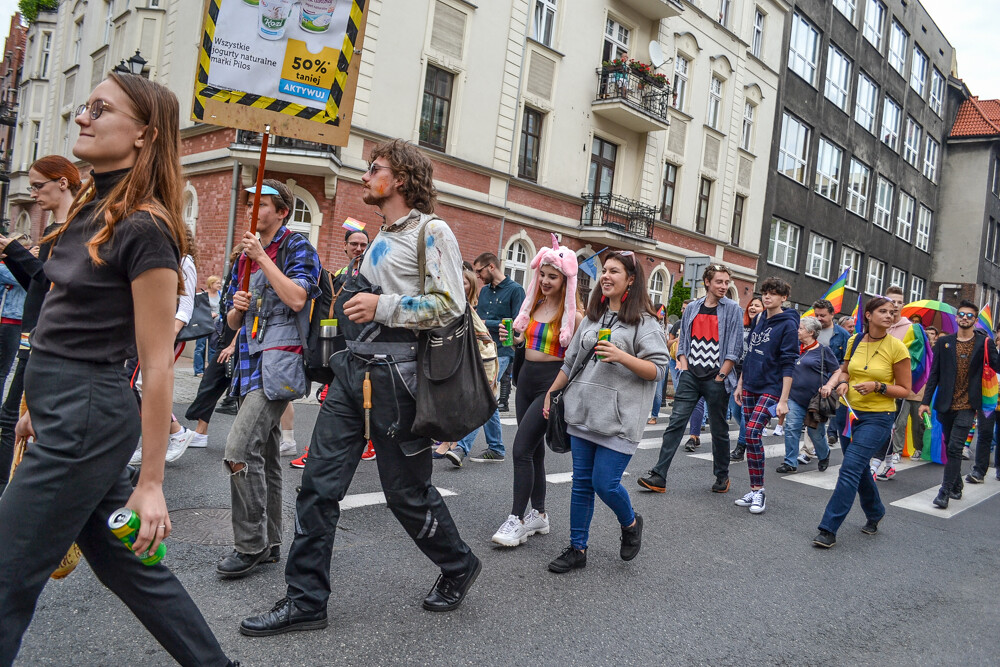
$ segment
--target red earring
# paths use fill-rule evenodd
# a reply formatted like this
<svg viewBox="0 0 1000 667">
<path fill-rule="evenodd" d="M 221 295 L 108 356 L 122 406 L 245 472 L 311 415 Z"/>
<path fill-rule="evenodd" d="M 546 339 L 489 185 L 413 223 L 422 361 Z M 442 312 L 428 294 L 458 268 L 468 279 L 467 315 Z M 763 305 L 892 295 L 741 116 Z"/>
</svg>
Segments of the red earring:
<svg viewBox="0 0 1000 667">
<path fill-rule="evenodd" d="M 629 295 L 629 290 L 627 289 L 624 293 L 621 298 L 621 302 L 624 303 L 627 299 Z"/>
<path fill-rule="evenodd" d="M 607 297 L 606 295 L 602 295 L 600 301 L 603 304 L 607 302 Z"/>
</svg>

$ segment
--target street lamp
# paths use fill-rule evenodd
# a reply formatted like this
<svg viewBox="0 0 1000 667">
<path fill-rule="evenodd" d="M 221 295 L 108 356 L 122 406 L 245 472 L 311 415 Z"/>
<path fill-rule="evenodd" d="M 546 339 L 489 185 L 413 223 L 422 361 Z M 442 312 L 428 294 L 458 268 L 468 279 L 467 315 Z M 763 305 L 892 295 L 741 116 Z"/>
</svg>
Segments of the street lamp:
<svg viewBox="0 0 1000 667">
<path fill-rule="evenodd" d="M 145 66 L 149 62 L 141 56 L 139 48 L 135 54 L 127 60 L 122 59 L 118 65 L 113 68 L 114 72 L 125 74 L 141 75 Z"/>
</svg>

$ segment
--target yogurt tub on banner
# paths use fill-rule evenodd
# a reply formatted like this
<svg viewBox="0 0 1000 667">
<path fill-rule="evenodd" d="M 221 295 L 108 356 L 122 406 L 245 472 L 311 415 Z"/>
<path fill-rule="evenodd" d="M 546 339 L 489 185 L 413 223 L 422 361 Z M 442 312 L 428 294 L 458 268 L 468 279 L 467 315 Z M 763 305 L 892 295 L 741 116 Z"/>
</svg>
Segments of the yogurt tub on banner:
<svg viewBox="0 0 1000 667">
<path fill-rule="evenodd" d="M 327 31 L 330 26 L 334 10 L 338 0 L 300 0 L 300 26 L 304 31 L 317 33 Z"/>
<path fill-rule="evenodd" d="M 286 25 L 294 4 L 294 0 L 259 0 L 259 37 L 270 40 L 278 40 L 284 37 Z"/>
</svg>

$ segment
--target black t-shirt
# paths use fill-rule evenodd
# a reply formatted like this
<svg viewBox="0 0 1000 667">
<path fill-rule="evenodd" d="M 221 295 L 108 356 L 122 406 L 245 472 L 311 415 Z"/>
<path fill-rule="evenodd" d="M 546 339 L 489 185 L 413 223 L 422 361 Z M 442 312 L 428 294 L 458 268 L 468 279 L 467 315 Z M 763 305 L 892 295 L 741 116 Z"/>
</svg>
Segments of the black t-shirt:
<svg viewBox="0 0 1000 667">
<path fill-rule="evenodd" d="M 144 212 L 137 212 L 116 223 L 113 239 L 100 248 L 101 266 L 92 263 L 86 243 L 102 225 L 93 218 L 98 199 L 112 188 L 128 171 L 122 170 L 94 176 L 98 195 L 78 213 L 55 243 L 45 264 L 45 273 L 53 286 L 45 299 L 32 340 L 33 349 L 70 359 L 101 363 L 122 363 L 135 352 L 134 313 L 131 283 L 145 271 L 156 268 L 178 269 L 179 260 L 178 249 L 165 223 Z"/>
</svg>

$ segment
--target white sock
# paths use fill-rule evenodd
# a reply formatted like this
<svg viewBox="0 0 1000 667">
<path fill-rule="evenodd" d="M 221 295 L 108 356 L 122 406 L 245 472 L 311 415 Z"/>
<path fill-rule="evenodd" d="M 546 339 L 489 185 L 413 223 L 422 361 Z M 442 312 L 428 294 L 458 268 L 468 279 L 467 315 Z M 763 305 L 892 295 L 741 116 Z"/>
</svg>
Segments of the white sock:
<svg viewBox="0 0 1000 667">
<path fill-rule="evenodd" d="M 882 459 L 872 458 L 870 462 L 870 468 L 874 471 L 878 471 L 881 466 L 883 462 Z"/>
<path fill-rule="evenodd" d="M 294 433 L 294 429 L 287 430 L 283 429 L 281 431 L 281 442 L 295 442 Z"/>
</svg>

